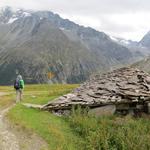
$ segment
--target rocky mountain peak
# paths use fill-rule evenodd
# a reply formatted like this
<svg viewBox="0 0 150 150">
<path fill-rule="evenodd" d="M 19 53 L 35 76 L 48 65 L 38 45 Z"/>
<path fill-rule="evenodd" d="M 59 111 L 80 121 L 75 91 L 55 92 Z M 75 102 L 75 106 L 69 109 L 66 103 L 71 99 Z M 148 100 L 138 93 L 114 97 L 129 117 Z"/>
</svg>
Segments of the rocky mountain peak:
<svg viewBox="0 0 150 150">
<path fill-rule="evenodd" d="M 134 61 L 133 54 L 129 50 L 129 49 L 117 43 L 110 39 L 108 35 L 103 32 L 98 31 L 89 27 L 85 27 L 77 24 L 67 19 L 63 19 L 58 15 L 49 11 L 31 11 L 20 9 L 13 9 L 8 7 L 1 10 L 0 21 L 0 68 L 1 72 L 0 74 L 0 78 L 7 75 L 7 79 L 4 81 L 0 81 L 1 84 L 10 84 L 12 79 L 15 75 L 15 70 L 19 70 L 19 72 L 25 76 L 24 78 L 30 83 L 56 82 L 71 83 L 78 83 L 84 81 L 94 72 L 103 72 L 107 70 L 111 69 L 115 67 L 119 67 L 125 64 L 130 63 Z M 48 79 L 47 75 L 48 71 L 55 75 L 52 79 Z M 32 64 L 33 67 L 29 66 Z M 10 71 L 11 69 L 13 73 Z"/>
<path fill-rule="evenodd" d="M 33 12 L 21 9 L 14 9 L 10 7 L 3 7 L 5 8 L 1 8 L 0 11 L 0 23 L 3 24 L 10 24 L 17 20 L 22 18 L 31 16 L 31 13 Z"/>
<path fill-rule="evenodd" d="M 143 46 L 149 48 L 150 48 L 150 30 L 142 39 L 139 43 Z"/>
</svg>

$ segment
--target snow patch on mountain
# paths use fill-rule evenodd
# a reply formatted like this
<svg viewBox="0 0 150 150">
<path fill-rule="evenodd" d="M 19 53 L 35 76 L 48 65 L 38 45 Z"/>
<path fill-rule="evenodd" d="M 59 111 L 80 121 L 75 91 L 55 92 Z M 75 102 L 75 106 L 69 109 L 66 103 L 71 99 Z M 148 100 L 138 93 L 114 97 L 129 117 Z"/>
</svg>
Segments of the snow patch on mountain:
<svg viewBox="0 0 150 150">
<path fill-rule="evenodd" d="M 27 11 L 22 10 L 24 9 L 16 9 L 8 7 L 4 8 L 0 8 L 0 24 L 11 24 L 17 20 L 23 18 L 32 16 L 32 12 L 27 10 Z"/>
<path fill-rule="evenodd" d="M 125 45 L 129 45 L 130 43 L 130 41 L 125 39 L 119 38 L 113 36 L 109 36 L 112 41 L 113 39 L 113 41 L 125 46 Z"/>
<path fill-rule="evenodd" d="M 131 43 L 127 40 L 121 40 L 120 42 L 123 44 L 128 45 Z"/>
<path fill-rule="evenodd" d="M 31 13 L 27 12 L 23 12 L 24 17 L 28 17 L 31 16 Z"/>
<path fill-rule="evenodd" d="M 112 36 L 110 36 L 111 40 L 116 41 L 114 42 L 118 42 L 118 39 Z"/>
<path fill-rule="evenodd" d="M 17 20 L 19 19 L 17 18 L 10 18 L 7 24 L 11 24 Z"/>
<path fill-rule="evenodd" d="M 60 27 L 62 28 L 58 28 L 63 31 L 66 29 L 64 28 Z"/>
</svg>

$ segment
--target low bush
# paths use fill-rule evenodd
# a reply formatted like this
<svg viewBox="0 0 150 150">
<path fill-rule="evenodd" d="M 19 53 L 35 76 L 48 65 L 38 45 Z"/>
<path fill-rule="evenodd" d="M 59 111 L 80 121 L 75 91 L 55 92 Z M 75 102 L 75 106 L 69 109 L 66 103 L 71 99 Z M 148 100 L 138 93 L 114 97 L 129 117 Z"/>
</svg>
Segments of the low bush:
<svg viewBox="0 0 150 150">
<path fill-rule="evenodd" d="M 69 121 L 71 128 L 84 139 L 83 148 L 83 149 L 88 150 L 149 150 L 150 148 L 150 125 L 149 127 L 150 121 L 147 119 L 141 119 L 143 118 L 137 119 L 133 118 L 129 116 L 128 116 L 124 118 L 112 116 L 95 117 L 88 114 L 87 111 L 82 111 L 79 107 L 77 110 L 73 110 L 70 118 Z"/>
</svg>

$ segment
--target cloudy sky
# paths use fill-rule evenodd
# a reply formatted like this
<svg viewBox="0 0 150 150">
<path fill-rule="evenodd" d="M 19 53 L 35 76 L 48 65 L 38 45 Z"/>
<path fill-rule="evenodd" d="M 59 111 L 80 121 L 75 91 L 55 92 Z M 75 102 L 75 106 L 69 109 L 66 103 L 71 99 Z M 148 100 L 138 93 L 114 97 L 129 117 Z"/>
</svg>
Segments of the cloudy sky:
<svg viewBox="0 0 150 150">
<path fill-rule="evenodd" d="M 86 26 L 90 26 L 100 31 L 103 31 L 108 34 L 112 36 L 122 37 L 128 39 L 136 40 L 140 40 L 150 29 L 150 0 L 23 0 L 25 1 L 19 0 L 0 0 L 0 7 L 6 6 L 10 6 L 20 8 L 39 10 L 50 10 L 56 13 L 59 13 L 63 18 L 67 18 L 80 24 Z"/>
</svg>

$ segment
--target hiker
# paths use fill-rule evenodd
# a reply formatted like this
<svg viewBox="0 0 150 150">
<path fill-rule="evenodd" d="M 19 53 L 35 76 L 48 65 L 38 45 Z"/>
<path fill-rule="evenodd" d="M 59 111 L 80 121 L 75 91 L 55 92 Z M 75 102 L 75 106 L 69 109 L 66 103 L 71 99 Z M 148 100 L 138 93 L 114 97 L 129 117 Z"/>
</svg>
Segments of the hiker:
<svg viewBox="0 0 150 150">
<path fill-rule="evenodd" d="M 20 102 L 22 99 L 23 92 L 24 86 L 24 82 L 21 75 L 18 75 L 14 83 L 14 87 L 16 90 L 16 103 Z"/>
</svg>

